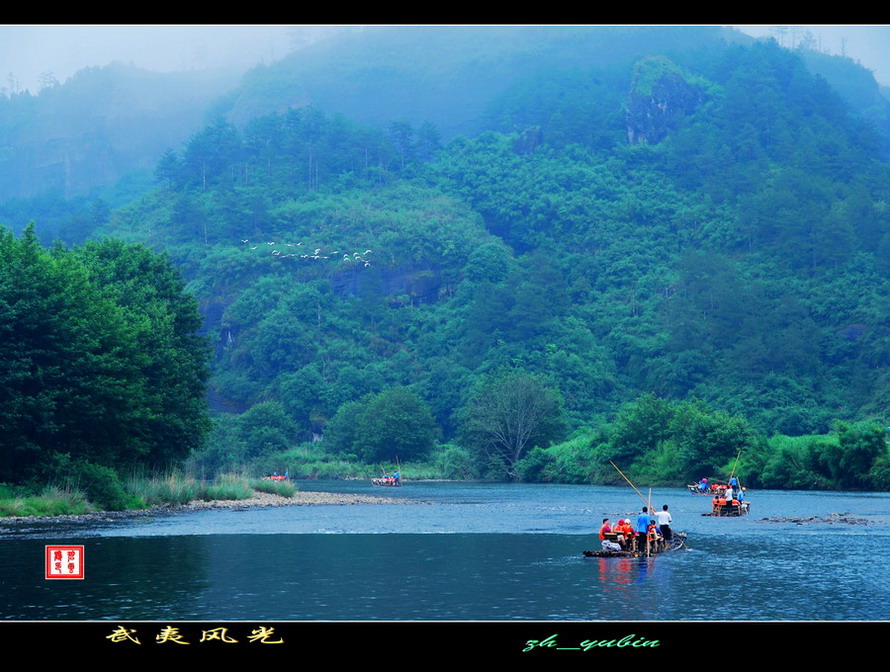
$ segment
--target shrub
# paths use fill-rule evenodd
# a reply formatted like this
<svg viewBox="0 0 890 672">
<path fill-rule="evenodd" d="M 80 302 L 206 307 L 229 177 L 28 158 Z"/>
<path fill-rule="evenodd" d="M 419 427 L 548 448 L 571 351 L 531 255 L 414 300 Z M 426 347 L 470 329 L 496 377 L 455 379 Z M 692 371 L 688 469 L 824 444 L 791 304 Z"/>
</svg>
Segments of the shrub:
<svg viewBox="0 0 890 672">
<path fill-rule="evenodd" d="M 104 510 L 117 511 L 126 509 L 130 499 L 124 489 L 117 472 L 110 468 L 84 461 L 74 461 L 67 481 L 74 487 L 84 491 L 88 499 Z"/>
<path fill-rule="evenodd" d="M 456 480 L 471 480 L 477 477 L 473 458 L 469 451 L 458 446 L 448 445 L 436 455 L 435 462 L 436 467 L 442 478 Z"/>
</svg>

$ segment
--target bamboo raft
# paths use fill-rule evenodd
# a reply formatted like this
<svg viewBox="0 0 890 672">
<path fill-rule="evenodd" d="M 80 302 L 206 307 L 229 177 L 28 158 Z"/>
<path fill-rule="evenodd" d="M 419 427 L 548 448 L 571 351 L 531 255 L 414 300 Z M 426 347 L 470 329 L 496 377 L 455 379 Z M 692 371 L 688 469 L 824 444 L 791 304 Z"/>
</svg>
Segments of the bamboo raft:
<svg viewBox="0 0 890 672">
<path fill-rule="evenodd" d="M 749 514 L 750 504 L 751 503 L 746 500 L 739 503 L 738 505 L 730 504 L 719 505 L 710 512 L 701 514 L 702 516 L 709 517 L 737 517 Z"/>
<path fill-rule="evenodd" d="M 380 478 L 372 478 L 371 481 L 372 485 L 378 486 L 391 487 L 399 487 L 402 485 L 400 480 Z"/>
<path fill-rule="evenodd" d="M 649 557 L 672 551 L 686 548 L 685 543 L 687 536 L 685 533 L 674 532 L 670 542 L 661 544 L 657 543 L 651 543 Z M 647 557 L 645 549 L 641 551 L 633 551 L 625 550 L 621 551 L 609 550 L 600 550 L 596 551 L 588 550 L 583 551 L 584 557 L 605 558 L 632 558 Z"/>
</svg>

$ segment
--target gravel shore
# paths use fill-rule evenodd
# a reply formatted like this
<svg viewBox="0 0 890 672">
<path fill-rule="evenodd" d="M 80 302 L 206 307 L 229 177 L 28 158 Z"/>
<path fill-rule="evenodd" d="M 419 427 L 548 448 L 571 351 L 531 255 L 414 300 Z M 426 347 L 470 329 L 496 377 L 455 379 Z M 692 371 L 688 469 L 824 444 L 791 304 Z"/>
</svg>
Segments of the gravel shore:
<svg viewBox="0 0 890 672">
<path fill-rule="evenodd" d="M 256 491 L 254 498 L 247 500 L 232 500 L 196 501 L 191 502 L 178 508 L 183 509 L 226 508 L 266 507 L 322 505 L 382 504 L 405 503 L 405 500 L 374 496 L 343 493 L 307 492 L 299 491 L 291 497 L 287 497 Z"/>
<path fill-rule="evenodd" d="M 27 522 L 109 520 L 126 517 L 145 516 L 161 513 L 206 509 L 223 509 L 242 510 L 247 508 L 260 507 L 308 506 L 319 505 L 390 504 L 420 503 L 418 502 L 386 497 L 341 493 L 310 492 L 298 491 L 291 497 L 287 497 L 255 491 L 253 498 L 244 500 L 216 500 L 210 501 L 196 500 L 184 505 L 157 507 L 147 509 L 109 512 L 105 511 L 84 514 L 47 517 L 28 516 L 24 517 L 0 517 L 0 524 Z"/>
</svg>

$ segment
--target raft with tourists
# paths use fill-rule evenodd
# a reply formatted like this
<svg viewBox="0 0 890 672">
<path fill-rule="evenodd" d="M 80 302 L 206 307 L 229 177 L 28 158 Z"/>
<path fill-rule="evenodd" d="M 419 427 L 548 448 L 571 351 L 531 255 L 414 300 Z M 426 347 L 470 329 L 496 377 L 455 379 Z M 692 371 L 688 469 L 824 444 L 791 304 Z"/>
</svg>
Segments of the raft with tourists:
<svg viewBox="0 0 890 672">
<path fill-rule="evenodd" d="M 386 476 L 378 478 L 371 478 L 371 484 L 376 486 L 391 487 L 401 487 L 401 481 L 392 476 Z"/>
<path fill-rule="evenodd" d="M 712 500 L 712 512 L 700 514 L 703 516 L 710 517 L 736 517 L 747 515 L 750 510 L 750 501 L 744 498 L 745 488 L 739 489 L 739 496 L 728 494 L 732 491 L 728 488 L 723 494 L 715 496 Z"/>
<path fill-rule="evenodd" d="M 371 484 L 375 486 L 390 487 L 399 487 L 402 485 L 400 471 L 396 471 L 391 475 L 386 473 L 381 477 L 371 479 Z"/>
<path fill-rule="evenodd" d="M 685 549 L 685 544 L 687 537 L 686 533 L 674 532 L 669 541 L 663 539 L 656 541 L 650 541 L 648 544 L 649 549 L 641 548 L 634 548 L 622 550 L 583 550 L 584 557 L 605 558 L 619 557 L 628 558 L 650 557 L 671 551 Z M 610 537 L 606 535 L 607 540 Z"/>
<path fill-rule="evenodd" d="M 668 510 L 668 505 L 663 505 L 662 510 L 650 515 L 652 491 L 650 487 L 648 499 L 643 495 L 614 463 L 609 462 L 646 504 L 637 518 L 636 527 L 632 526 L 630 519 L 619 519 L 617 524 L 613 526 L 608 518 L 604 519 L 599 535 L 602 547 L 600 550 L 583 550 L 584 557 L 603 558 L 621 557 L 626 558 L 649 557 L 674 550 L 685 549 L 686 533 L 672 531 L 672 518 Z"/>
<path fill-rule="evenodd" d="M 726 485 L 719 485 L 714 489 L 711 512 L 701 514 L 707 517 L 740 517 L 748 514 L 750 510 L 750 502 L 747 495 L 747 488 L 742 487 L 736 473 L 741 452 L 737 456 L 729 481 Z"/>
</svg>

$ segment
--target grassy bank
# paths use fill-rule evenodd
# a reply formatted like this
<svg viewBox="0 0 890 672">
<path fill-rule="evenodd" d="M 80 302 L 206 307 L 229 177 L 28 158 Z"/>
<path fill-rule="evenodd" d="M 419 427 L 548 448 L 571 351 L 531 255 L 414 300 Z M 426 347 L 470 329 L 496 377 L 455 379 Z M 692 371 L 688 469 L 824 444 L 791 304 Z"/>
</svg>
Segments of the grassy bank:
<svg viewBox="0 0 890 672">
<path fill-rule="evenodd" d="M 69 483 L 64 486 L 50 485 L 41 487 L 0 484 L 0 517 L 15 517 L 77 515 L 106 510 L 133 510 L 184 505 L 194 501 L 245 500 L 253 498 L 256 492 L 264 492 L 290 498 L 297 492 L 297 488 L 289 482 L 275 482 L 252 478 L 239 474 L 221 474 L 211 481 L 202 481 L 178 472 L 146 476 L 132 476 L 111 484 L 122 488 L 122 496 L 115 499 L 115 504 L 111 506 L 98 504 L 108 487 L 103 488 L 91 497 L 90 492 Z"/>
<path fill-rule="evenodd" d="M 46 486 L 38 493 L 33 493 L 28 490 L 0 484 L 0 517 L 58 516 L 63 515 L 80 515 L 98 510 L 86 497 L 82 491 L 64 489 L 57 486 Z"/>
</svg>

